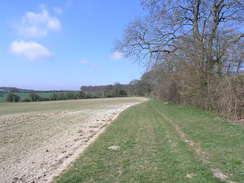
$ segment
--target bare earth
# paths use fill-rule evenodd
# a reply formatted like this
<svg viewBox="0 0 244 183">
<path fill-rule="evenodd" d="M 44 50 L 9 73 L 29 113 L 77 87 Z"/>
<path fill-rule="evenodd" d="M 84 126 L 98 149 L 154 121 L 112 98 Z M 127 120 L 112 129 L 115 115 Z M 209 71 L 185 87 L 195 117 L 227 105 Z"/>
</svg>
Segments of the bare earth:
<svg viewBox="0 0 244 183">
<path fill-rule="evenodd" d="M 72 163 L 71 162 L 79 156 L 89 144 L 93 142 L 99 134 L 103 132 L 106 126 L 122 111 L 131 106 L 142 102 L 147 99 L 136 97 L 132 98 L 94 99 L 84 100 L 63 101 L 51 102 L 29 103 L 7 104 L 0 104 L 0 183 L 21 182 L 41 183 L 51 182 L 53 178 L 59 174 Z"/>
</svg>

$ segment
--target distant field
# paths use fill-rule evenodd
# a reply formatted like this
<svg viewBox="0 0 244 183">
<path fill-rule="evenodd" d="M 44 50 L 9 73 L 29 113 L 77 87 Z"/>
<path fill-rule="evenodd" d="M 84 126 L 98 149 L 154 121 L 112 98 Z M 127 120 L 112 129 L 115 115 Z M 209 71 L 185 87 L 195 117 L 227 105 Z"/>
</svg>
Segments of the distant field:
<svg viewBox="0 0 244 183">
<path fill-rule="evenodd" d="M 5 101 L 5 98 L 2 96 L 0 96 L 0 103 Z"/>
<path fill-rule="evenodd" d="M 41 183 L 52 177 L 55 172 L 59 172 L 83 149 L 88 145 L 93 137 L 107 126 L 118 113 L 130 106 L 145 101 L 145 98 L 134 97 L 128 98 L 122 98 L 90 99 L 75 100 L 55 101 L 19 103 L 0 103 L 0 183 L 19 182 L 37 182 Z"/>
</svg>

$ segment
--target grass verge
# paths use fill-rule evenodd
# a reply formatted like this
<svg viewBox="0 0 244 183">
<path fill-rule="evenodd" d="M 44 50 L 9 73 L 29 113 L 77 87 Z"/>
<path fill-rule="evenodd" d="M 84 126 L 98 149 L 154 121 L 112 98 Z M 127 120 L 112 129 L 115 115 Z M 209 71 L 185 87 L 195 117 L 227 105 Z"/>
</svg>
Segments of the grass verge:
<svg viewBox="0 0 244 183">
<path fill-rule="evenodd" d="M 214 115 L 191 108 L 173 105 L 167 105 L 155 100 L 151 101 L 132 107 L 121 114 L 108 128 L 105 133 L 101 135 L 97 141 L 88 148 L 72 166 L 59 177 L 53 181 L 57 183 L 90 183 L 97 182 L 112 183 L 116 182 L 135 183 L 150 183 L 154 182 L 179 183 L 187 182 L 191 183 L 218 183 L 231 181 L 240 182 L 244 180 L 243 173 L 243 155 L 244 126 L 229 123 L 219 120 Z M 175 125 L 190 139 L 200 146 L 202 150 L 208 154 L 208 162 L 203 162 L 202 159 L 191 146 L 184 141 L 175 127 Z M 221 169 L 228 177 L 225 181 L 215 177 L 212 171 L 213 168 Z M 114 145 L 120 146 L 120 150 L 110 150 L 109 147 Z"/>
</svg>

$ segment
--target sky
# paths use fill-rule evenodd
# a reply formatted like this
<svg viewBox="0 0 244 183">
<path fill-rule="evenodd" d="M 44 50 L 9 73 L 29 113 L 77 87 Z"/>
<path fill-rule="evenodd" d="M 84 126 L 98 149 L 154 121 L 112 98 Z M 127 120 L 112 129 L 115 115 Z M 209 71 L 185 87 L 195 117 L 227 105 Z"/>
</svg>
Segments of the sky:
<svg viewBox="0 0 244 183">
<path fill-rule="evenodd" d="M 51 89 L 60 90 L 77 90 L 83 85 L 99 85 L 112 84 L 116 82 L 125 84 L 134 79 L 139 79 L 145 69 L 131 58 L 125 58 L 124 54 L 114 49 L 115 41 L 121 39 L 124 31 L 129 22 L 136 18 L 141 16 L 143 12 L 139 0 L 38 0 L 2 0 L 0 8 L 0 86 L 9 86 L 30 89 L 47 90 Z"/>
</svg>

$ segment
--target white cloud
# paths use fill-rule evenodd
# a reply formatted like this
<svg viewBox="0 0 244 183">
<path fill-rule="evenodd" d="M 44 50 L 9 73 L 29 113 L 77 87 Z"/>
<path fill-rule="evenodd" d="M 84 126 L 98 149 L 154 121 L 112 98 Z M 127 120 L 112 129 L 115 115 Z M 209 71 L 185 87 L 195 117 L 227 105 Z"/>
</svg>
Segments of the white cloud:
<svg viewBox="0 0 244 183">
<path fill-rule="evenodd" d="M 110 56 L 110 58 L 113 60 L 119 60 L 123 58 L 124 58 L 124 53 L 119 51 L 117 51 L 113 52 Z"/>
<path fill-rule="evenodd" d="M 26 12 L 24 16 L 22 17 L 20 25 L 17 26 L 17 30 L 20 35 L 27 37 L 41 37 L 46 36 L 49 32 L 54 31 L 59 31 L 61 28 L 61 24 L 58 18 L 54 16 L 51 16 L 49 12 L 43 7 L 42 6 L 42 10 L 38 13 L 32 12 Z M 59 12 L 61 10 L 60 8 Z"/>
<path fill-rule="evenodd" d="M 13 41 L 11 44 L 9 49 L 10 53 L 17 55 L 20 55 L 25 57 L 29 60 L 33 61 L 35 60 L 46 59 L 52 56 L 52 54 L 47 48 L 40 44 L 36 42 L 32 41 Z"/>
</svg>

